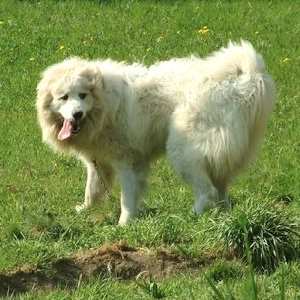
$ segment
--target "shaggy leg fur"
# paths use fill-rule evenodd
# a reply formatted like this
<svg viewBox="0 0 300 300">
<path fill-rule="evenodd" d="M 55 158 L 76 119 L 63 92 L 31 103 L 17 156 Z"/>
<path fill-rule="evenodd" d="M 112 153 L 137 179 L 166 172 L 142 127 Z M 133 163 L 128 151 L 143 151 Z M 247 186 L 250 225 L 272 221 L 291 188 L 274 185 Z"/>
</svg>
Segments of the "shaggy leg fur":
<svg viewBox="0 0 300 300">
<path fill-rule="evenodd" d="M 111 167 L 107 165 L 98 166 L 95 161 L 91 162 L 92 161 L 85 161 L 87 168 L 87 180 L 85 192 L 85 200 L 83 204 L 76 206 L 76 210 L 79 212 L 85 209 L 92 207 L 96 200 L 103 198 L 106 192 L 110 189 L 112 182 L 113 176 L 113 172 Z"/>
<path fill-rule="evenodd" d="M 210 179 L 206 173 L 202 171 L 197 174 L 197 175 L 193 177 L 193 188 L 195 195 L 195 202 L 193 207 L 193 211 L 197 214 L 201 214 L 207 209 L 215 206 L 217 201 L 218 201 L 218 191 L 213 185 Z"/>
<path fill-rule="evenodd" d="M 193 189 L 195 197 L 195 202 L 192 210 L 197 214 L 202 214 L 205 209 L 213 207 L 220 201 L 220 195 L 225 198 L 225 194 L 215 186 L 210 176 L 207 171 L 207 165 L 205 156 L 199 148 L 196 152 L 184 135 L 180 135 L 176 129 L 172 128 L 167 144 L 167 155 L 173 166 L 177 172 Z"/>
<path fill-rule="evenodd" d="M 206 172 L 204 168 L 199 164 L 195 164 L 191 165 L 191 163 L 187 160 L 182 164 L 183 161 L 179 164 L 173 161 L 173 165 L 178 173 L 182 176 L 185 181 L 192 186 L 194 192 L 195 198 L 195 202 L 193 207 L 193 211 L 197 214 L 201 214 L 207 209 L 215 206 L 219 199 L 219 192 L 213 184 L 209 176 Z"/>
<path fill-rule="evenodd" d="M 119 225 L 125 225 L 133 218 L 137 215 L 140 201 L 146 186 L 146 181 L 148 168 L 146 167 L 133 168 L 128 166 L 123 166 L 118 170 L 121 187 L 121 214 L 119 220 Z"/>
<path fill-rule="evenodd" d="M 218 192 L 218 201 L 220 202 L 220 206 L 221 205 L 227 209 L 231 209 L 232 207 L 231 201 L 229 196 L 228 193 L 227 188 L 227 184 L 220 184 L 217 186 Z"/>
</svg>

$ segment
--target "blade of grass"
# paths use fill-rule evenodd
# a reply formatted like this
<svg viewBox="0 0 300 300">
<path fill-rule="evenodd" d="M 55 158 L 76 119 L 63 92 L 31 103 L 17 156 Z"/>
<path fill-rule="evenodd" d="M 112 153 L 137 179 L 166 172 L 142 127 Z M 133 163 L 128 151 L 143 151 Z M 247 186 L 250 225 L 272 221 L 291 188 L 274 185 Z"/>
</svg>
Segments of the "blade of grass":
<svg viewBox="0 0 300 300">
<path fill-rule="evenodd" d="M 285 300 L 285 277 L 284 279 L 285 273 L 285 269 L 283 265 L 281 273 L 280 292 L 280 298 L 281 300 Z"/>
<path fill-rule="evenodd" d="M 251 284 L 252 292 L 252 298 L 253 300 L 257 300 L 258 299 L 257 286 L 255 279 L 254 266 L 253 268 L 252 260 L 252 256 L 250 250 L 248 239 L 248 233 L 246 229 L 246 227 L 244 227 L 244 244 L 245 242 L 247 260 L 249 265 L 249 272 Z"/>
<path fill-rule="evenodd" d="M 207 281 L 214 292 L 217 298 L 217 299 L 221 300 L 225 300 L 225 298 L 222 294 L 218 289 L 214 283 L 211 279 L 210 277 L 205 274 L 204 275 L 204 276 Z"/>
</svg>

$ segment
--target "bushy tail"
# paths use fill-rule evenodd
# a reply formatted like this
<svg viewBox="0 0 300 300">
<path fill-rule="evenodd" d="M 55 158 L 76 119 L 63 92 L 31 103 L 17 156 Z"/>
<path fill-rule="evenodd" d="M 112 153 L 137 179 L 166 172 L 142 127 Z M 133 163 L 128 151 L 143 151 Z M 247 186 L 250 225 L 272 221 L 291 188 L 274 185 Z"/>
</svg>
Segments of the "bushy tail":
<svg viewBox="0 0 300 300">
<path fill-rule="evenodd" d="M 262 56 L 258 54 L 249 42 L 242 41 L 238 44 L 230 42 L 227 48 L 224 48 L 214 54 L 205 61 L 210 65 L 209 76 L 214 82 L 220 82 L 211 94 L 212 99 L 223 99 L 217 103 L 226 103 L 226 112 L 218 111 L 218 118 L 225 123 L 217 129 L 213 129 L 208 139 L 207 156 L 214 170 L 215 178 L 224 177 L 229 174 L 234 174 L 253 158 L 257 148 L 263 136 L 266 126 L 268 118 L 273 106 L 275 97 L 275 88 L 271 77 L 267 74 Z"/>
<path fill-rule="evenodd" d="M 207 64 L 208 71 L 209 77 L 215 80 L 223 80 L 231 76 L 237 76 L 242 74 L 246 74 L 265 73 L 265 65 L 262 56 L 256 52 L 254 48 L 250 42 L 241 40 L 240 43 L 229 42 L 228 46 L 226 48 L 222 48 L 218 51 L 214 53 L 209 57 L 205 60 Z"/>
</svg>

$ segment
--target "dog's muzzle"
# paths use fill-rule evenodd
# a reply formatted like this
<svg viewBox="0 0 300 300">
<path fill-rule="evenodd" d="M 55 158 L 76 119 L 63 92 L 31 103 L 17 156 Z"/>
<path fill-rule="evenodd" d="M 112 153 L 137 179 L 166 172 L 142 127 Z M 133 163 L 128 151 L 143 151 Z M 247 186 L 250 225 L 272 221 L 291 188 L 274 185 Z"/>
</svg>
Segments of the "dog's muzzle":
<svg viewBox="0 0 300 300">
<path fill-rule="evenodd" d="M 73 114 L 73 119 L 69 120 L 65 119 L 64 118 L 62 126 L 58 134 L 57 138 L 61 141 L 65 140 L 79 133 L 81 128 L 80 125 L 83 115 L 83 113 L 81 112 L 77 112 Z"/>
</svg>

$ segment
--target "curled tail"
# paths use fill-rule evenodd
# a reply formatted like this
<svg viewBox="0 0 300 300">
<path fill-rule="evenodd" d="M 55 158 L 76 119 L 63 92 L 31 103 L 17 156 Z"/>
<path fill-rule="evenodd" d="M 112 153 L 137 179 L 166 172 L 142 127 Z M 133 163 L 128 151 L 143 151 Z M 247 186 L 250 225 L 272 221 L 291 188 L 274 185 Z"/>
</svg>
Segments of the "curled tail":
<svg viewBox="0 0 300 300">
<path fill-rule="evenodd" d="M 214 171 L 216 178 L 235 173 L 246 165 L 254 156 L 257 148 L 261 141 L 265 131 L 268 118 L 273 108 L 275 97 L 275 88 L 272 78 L 267 74 L 262 56 L 258 54 L 250 43 L 242 40 L 239 44 L 230 42 L 228 46 L 216 52 L 205 61 L 210 65 L 208 76 L 217 85 L 212 90 L 210 96 L 212 102 L 216 101 L 217 105 L 212 112 L 216 119 L 215 123 L 220 124 L 211 129 L 210 134 L 207 140 L 206 154 Z M 223 111 L 219 108 L 221 104 Z"/>
<path fill-rule="evenodd" d="M 228 46 L 219 50 L 215 52 L 205 60 L 208 70 L 209 70 L 208 75 L 211 79 L 216 80 L 223 80 L 228 78 L 228 76 L 238 76 L 242 74 L 254 74 L 258 73 L 262 74 L 266 72 L 264 61 L 261 55 L 258 53 L 256 51 L 250 42 L 241 40 L 240 43 L 229 42 Z"/>
</svg>

